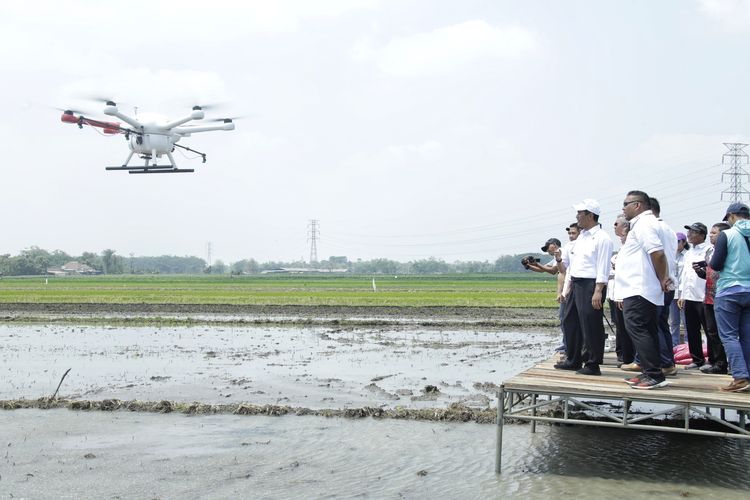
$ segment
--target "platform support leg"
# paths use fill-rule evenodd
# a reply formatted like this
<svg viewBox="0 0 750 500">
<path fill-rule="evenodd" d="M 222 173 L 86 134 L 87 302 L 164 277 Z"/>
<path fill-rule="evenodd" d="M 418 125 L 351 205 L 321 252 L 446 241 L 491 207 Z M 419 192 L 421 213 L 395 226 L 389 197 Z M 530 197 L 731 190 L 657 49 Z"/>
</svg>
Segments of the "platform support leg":
<svg viewBox="0 0 750 500">
<path fill-rule="evenodd" d="M 502 440 L 504 420 L 504 414 L 505 394 L 504 387 L 502 384 L 497 394 L 498 401 L 497 406 L 497 420 L 496 424 L 497 430 L 495 470 L 496 475 L 501 473 L 502 451 Z"/>
<path fill-rule="evenodd" d="M 532 415 L 534 418 L 537 414 L 536 407 L 535 407 L 537 400 L 537 394 L 533 394 L 532 397 L 531 401 L 532 405 Z M 531 423 L 530 430 L 531 428 L 531 433 L 535 433 L 536 431 L 536 420 L 532 420 Z"/>
</svg>

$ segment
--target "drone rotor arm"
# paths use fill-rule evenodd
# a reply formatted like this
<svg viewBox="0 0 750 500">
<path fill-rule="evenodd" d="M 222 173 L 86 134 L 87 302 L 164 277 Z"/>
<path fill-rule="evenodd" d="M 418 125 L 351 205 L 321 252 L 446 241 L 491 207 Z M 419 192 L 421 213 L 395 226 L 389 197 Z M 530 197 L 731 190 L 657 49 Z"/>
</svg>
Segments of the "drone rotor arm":
<svg viewBox="0 0 750 500">
<path fill-rule="evenodd" d="M 235 129 L 234 123 L 231 122 L 220 125 L 206 126 L 199 126 L 177 127 L 171 131 L 178 134 L 189 134 L 198 132 L 202 132 L 222 130 L 226 130 L 227 131 Z"/>
</svg>

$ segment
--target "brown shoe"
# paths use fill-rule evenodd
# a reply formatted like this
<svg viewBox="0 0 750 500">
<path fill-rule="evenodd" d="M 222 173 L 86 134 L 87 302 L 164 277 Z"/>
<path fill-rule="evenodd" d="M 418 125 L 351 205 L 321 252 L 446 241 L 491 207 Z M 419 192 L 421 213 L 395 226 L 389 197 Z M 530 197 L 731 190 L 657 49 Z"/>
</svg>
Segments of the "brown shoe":
<svg viewBox="0 0 750 500">
<path fill-rule="evenodd" d="M 750 382 L 746 379 L 734 379 L 729 385 L 720 388 L 721 391 L 726 392 L 746 392 L 750 391 Z"/>
<path fill-rule="evenodd" d="M 621 369 L 625 371 L 638 372 L 642 371 L 640 365 L 634 362 L 633 363 L 620 365 L 620 369 Z"/>
<path fill-rule="evenodd" d="M 666 368 L 662 368 L 662 373 L 666 376 L 676 376 L 678 373 L 678 369 L 673 365 L 671 366 Z"/>
</svg>

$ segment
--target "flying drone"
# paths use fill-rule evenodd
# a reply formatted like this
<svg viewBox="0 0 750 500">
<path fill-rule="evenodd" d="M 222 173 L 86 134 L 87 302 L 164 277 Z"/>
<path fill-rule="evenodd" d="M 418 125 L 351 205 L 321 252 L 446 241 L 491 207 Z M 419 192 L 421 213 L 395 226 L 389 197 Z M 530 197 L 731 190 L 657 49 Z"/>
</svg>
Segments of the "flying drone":
<svg viewBox="0 0 750 500">
<path fill-rule="evenodd" d="M 178 168 L 171 153 L 177 148 L 200 155 L 204 164 L 206 160 L 206 154 L 176 143 L 183 137 L 189 137 L 194 133 L 221 130 L 229 131 L 235 128 L 232 118 L 216 119 L 222 124 L 201 126 L 184 124 L 194 120 L 202 120 L 204 116 L 203 106 L 194 106 L 189 116 L 172 121 L 154 116 L 147 119 L 140 120 L 124 114 L 119 111 L 115 102 L 107 99 L 103 114 L 118 118 L 128 126 L 122 125 L 118 122 L 108 122 L 86 117 L 83 113 L 69 109 L 65 109 L 60 119 L 66 123 L 76 124 L 81 129 L 85 125 L 102 129 L 103 133 L 108 135 L 123 134 L 131 151 L 123 165 L 105 167 L 106 170 L 127 171 L 131 174 L 175 173 L 192 173 L 194 169 Z M 135 154 L 144 160 L 144 165 L 128 165 Z M 158 164 L 163 155 L 169 160 L 169 164 Z"/>
</svg>

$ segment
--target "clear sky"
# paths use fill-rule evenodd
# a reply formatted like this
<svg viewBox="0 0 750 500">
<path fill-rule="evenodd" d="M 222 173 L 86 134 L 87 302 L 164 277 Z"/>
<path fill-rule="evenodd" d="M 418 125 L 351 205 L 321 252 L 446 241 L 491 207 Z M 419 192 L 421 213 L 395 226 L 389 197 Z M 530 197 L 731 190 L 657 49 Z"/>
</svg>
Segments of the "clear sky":
<svg viewBox="0 0 750 500">
<path fill-rule="evenodd" d="M 239 2 L 185 0 L 177 2 L 36 1 L 0 3 L 0 74 L 5 101 L 0 130 L 2 145 L 2 234 L 0 252 L 14 254 L 33 245 L 74 254 L 111 248 L 121 255 L 206 255 L 206 242 L 212 243 L 212 257 L 229 262 L 251 257 L 261 261 L 309 258 L 308 220 L 319 219 L 318 256 L 345 255 L 351 260 L 384 257 L 402 261 L 433 257 L 448 260 L 493 260 L 500 255 L 536 251 L 549 236 L 564 239 L 564 227 L 575 219 L 572 204 L 591 196 L 603 204 L 602 222 L 609 231 L 627 190 L 639 188 L 660 199 L 663 217 L 676 230 L 697 220 L 710 225 L 722 219 L 728 201 L 721 201 L 724 142 L 750 142 L 747 113 L 750 84 L 750 2 L 738 0 L 535 1 L 531 0 L 268 0 Z M 175 154 L 179 166 L 197 168 L 194 174 L 144 176 L 105 171 L 104 166 L 121 164 L 129 152 L 122 136 L 108 137 L 61 122 L 55 107 L 85 108 L 100 116 L 102 105 L 81 99 L 93 95 L 115 98 L 123 111 L 156 112 L 176 118 L 187 114 L 194 103 L 227 102 L 210 116 L 246 115 L 235 131 L 198 134 L 179 143 L 208 153 L 207 165 Z"/>
</svg>

